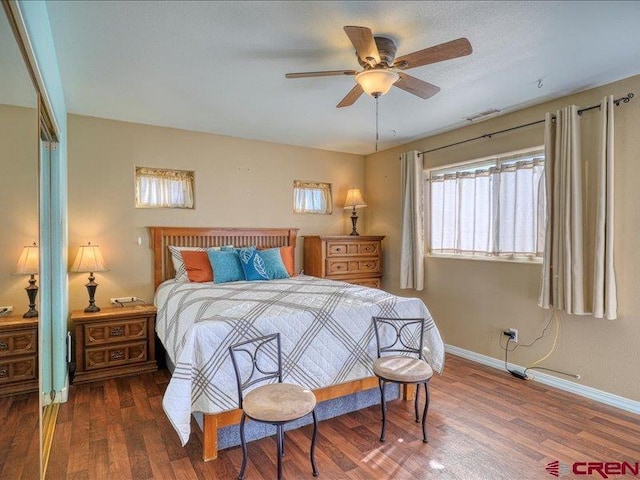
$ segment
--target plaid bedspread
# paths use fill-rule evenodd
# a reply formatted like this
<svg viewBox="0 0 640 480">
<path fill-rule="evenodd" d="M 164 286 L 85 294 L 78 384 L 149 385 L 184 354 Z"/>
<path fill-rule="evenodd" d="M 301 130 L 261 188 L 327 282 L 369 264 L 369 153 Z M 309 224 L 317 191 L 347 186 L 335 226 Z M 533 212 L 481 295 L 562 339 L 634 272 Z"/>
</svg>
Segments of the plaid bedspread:
<svg viewBox="0 0 640 480">
<path fill-rule="evenodd" d="M 444 364 L 444 346 L 437 328 L 423 302 L 419 299 L 394 296 L 381 290 L 302 275 L 291 279 L 220 284 L 164 282 L 157 290 L 155 300 L 158 309 L 156 331 L 176 368 L 163 398 L 163 407 L 184 445 L 190 436 L 190 416 L 192 412 L 214 413 L 237 408 L 237 390 L 234 372 L 228 351 L 229 346 L 247 339 L 280 332 L 283 358 L 283 380 L 313 389 L 342 383 L 374 375 L 371 368 L 376 355 L 375 339 L 371 316 L 404 317 L 423 317 L 427 319 L 424 340 L 424 356 L 436 372 L 441 372 Z"/>
</svg>

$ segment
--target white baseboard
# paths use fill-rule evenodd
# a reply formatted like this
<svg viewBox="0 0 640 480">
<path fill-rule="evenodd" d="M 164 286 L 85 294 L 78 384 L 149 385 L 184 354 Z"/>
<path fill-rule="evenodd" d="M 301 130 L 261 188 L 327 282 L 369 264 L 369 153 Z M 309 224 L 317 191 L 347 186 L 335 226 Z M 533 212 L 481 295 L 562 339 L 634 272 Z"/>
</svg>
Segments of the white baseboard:
<svg viewBox="0 0 640 480">
<path fill-rule="evenodd" d="M 640 414 L 640 402 L 566 380 L 550 375 L 536 371 L 532 376 L 532 380 L 572 393 L 585 397 L 598 402 L 618 408 L 636 414 Z M 446 352 L 469 360 L 478 363 L 492 367 L 497 369 L 504 370 L 504 361 L 468 350 L 447 344 L 445 347 Z M 517 369 L 521 371 L 525 368 L 512 363 L 508 363 L 509 369 Z"/>
<path fill-rule="evenodd" d="M 57 392 L 54 399 L 54 403 L 66 403 L 68 400 L 69 392 L 68 385 L 61 390 Z"/>
<path fill-rule="evenodd" d="M 42 405 L 48 405 L 58 403 L 64 403 L 68 401 L 69 395 L 69 376 L 67 375 L 65 379 L 65 386 L 59 391 L 54 392 L 54 398 L 52 399 L 50 395 L 46 394 L 41 394 L 42 401 Z"/>
</svg>

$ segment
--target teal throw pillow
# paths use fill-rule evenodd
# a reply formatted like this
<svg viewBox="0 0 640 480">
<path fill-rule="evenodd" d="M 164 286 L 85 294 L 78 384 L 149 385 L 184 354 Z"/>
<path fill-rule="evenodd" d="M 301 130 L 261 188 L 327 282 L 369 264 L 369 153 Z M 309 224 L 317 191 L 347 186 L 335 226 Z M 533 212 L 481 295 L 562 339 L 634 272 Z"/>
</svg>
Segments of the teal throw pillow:
<svg viewBox="0 0 640 480">
<path fill-rule="evenodd" d="M 259 255 L 262 257 L 266 267 L 267 273 L 270 279 L 278 279 L 291 278 L 285 266 L 281 255 L 280 248 L 271 248 L 269 249 L 259 251 Z"/>
<path fill-rule="evenodd" d="M 230 250 L 209 250 L 207 251 L 214 275 L 214 283 L 218 284 L 236 281 L 245 280 L 243 269 L 240 263 L 240 259 L 238 253 L 234 249 Z"/>
</svg>

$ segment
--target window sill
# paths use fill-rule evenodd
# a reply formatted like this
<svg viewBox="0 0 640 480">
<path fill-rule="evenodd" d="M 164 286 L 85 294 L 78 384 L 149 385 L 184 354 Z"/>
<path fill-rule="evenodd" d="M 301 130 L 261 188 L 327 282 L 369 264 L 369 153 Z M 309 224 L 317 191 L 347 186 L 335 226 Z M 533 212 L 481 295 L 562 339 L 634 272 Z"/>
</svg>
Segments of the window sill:
<svg viewBox="0 0 640 480">
<path fill-rule="evenodd" d="M 512 263 L 523 264 L 542 265 L 544 259 L 535 257 L 534 258 L 522 257 L 510 257 L 488 256 L 455 255 L 439 254 L 428 254 L 425 255 L 426 258 L 449 259 L 478 261 L 489 262 Z"/>
</svg>

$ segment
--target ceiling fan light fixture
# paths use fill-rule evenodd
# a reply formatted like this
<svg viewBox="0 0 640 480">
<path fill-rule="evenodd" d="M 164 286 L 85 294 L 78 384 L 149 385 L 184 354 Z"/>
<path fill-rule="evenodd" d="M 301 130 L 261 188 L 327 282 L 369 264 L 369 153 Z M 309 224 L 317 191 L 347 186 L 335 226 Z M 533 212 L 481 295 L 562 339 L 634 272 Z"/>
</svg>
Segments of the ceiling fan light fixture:
<svg viewBox="0 0 640 480">
<path fill-rule="evenodd" d="M 375 97 L 386 94 L 395 82 L 399 80 L 399 74 L 392 70 L 386 69 L 370 69 L 359 73 L 355 76 L 355 80 L 368 95 Z"/>
</svg>

